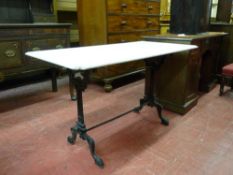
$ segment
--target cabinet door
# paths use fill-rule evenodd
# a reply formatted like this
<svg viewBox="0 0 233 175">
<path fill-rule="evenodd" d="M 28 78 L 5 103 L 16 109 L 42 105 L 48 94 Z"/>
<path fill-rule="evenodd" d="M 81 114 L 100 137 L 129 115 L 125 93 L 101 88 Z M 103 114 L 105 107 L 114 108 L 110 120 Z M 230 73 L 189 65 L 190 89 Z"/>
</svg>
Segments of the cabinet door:
<svg viewBox="0 0 233 175">
<path fill-rule="evenodd" d="M 17 67 L 22 65 L 21 52 L 21 43 L 17 41 L 6 41 L 4 42 L 0 42 L 0 69 L 4 69 Z"/>
</svg>

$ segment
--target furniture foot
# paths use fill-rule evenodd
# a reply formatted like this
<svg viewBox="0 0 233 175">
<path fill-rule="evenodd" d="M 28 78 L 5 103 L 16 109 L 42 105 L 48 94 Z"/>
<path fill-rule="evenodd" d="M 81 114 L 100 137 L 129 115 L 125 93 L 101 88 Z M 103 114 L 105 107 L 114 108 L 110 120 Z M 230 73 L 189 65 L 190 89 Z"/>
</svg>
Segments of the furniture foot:
<svg viewBox="0 0 233 175">
<path fill-rule="evenodd" d="M 219 96 L 222 96 L 224 91 L 224 85 L 225 77 L 224 79 L 223 74 L 221 78 L 220 87 Z"/>
<path fill-rule="evenodd" d="M 111 92 L 113 88 L 113 86 L 112 86 L 110 81 L 105 81 L 105 83 L 104 88 L 105 92 Z"/>
<path fill-rule="evenodd" d="M 133 111 L 139 113 L 142 108 L 146 105 L 150 106 L 151 107 L 156 107 L 158 112 L 158 115 L 161 121 L 161 125 L 162 124 L 166 126 L 170 125 L 169 124 L 169 120 L 164 117 L 163 118 L 162 112 L 162 108 L 163 108 L 161 104 L 160 104 L 155 100 L 145 98 L 140 100 L 140 104 L 138 108 L 137 106 Z"/>
<path fill-rule="evenodd" d="M 95 149 L 95 143 L 93 139 L 86 133 L 87 131 L 87 130 L 84 124 L 80 123 L 78 123 L 75 127 L 71 128 L 71 131 L 72 135 L 70 136 L 68 136 L 67 140 L 70 144 L 74 144 L 76 140 L 77 136 L 78 133 L 80 137 L 83 140 L 87 141 L 87 143 L 88 143 L 91 155 L 93 158 L 96 164 L 97 165 L 102 168 L 104 167 L 104 163 L 102 159 L 96 154 Z"/>
<path fill-rule="evenodd" d="M 233 76 L 231 79 L 231 90 L 233 90 Z"/>
<path fill-rule="evenodd" d="M 71 133 L 72 135 L 67 137 L 67 141 L 71 144 L 74 144 L 76 140 L 77 136 L 77 135 L 79 132 L 78 126 L 77 126 L 73 128 L 71 128 Z"/>
<path fill-rule="evenodd" d="M 82 139 L 87 141 L 88 143 L 91 154 L 96 164 L 97 165 L 102 168 L 104 167 L 104 163 L 102 159 L 96 154 L 95 149 L 95 143 L 94 141 L 88 134 L 84 133 L 79 136 L 82 138 Z"/>
<path fill-rule="evenodd" d="M 140 105 L 133 110 L 134 112 L 139 113 L 143 107 L 143 106 L 147 104 L 147 101 L 144 99 L 140 99 Z"/>
<path fill-rule="evenodd" d="M 162 111 L 163 108 L 162 105 L 158 103 L 158 102 L 154 100 L 152 106 L 151 107 L 155 106 L 157 109 L 158 115 L 161 121 L 161 125 L 162 124 L 166 126 L 170 125 L 169 124 L 168 118 L 167 120 L 164 116 L 163 118 Z"/>
</svg>

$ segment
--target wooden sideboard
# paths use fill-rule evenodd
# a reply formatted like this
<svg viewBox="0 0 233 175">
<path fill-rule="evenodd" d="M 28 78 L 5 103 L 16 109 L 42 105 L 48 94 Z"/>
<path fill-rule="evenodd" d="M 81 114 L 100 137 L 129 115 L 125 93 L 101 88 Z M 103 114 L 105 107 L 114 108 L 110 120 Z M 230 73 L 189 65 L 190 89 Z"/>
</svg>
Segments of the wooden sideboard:
<svg viewBox="0 0 233 175">
<path fill-rule="evenodd" d="M 47 49 L 68 47 L 70 42 L 69 36 L 70 28 L 70 24 L 66 23 L 56 23 L 56 16 L 54 13 L 54 0 L 40 0 L 42 1 L 34 0 L 0 0 L 0 9 L 1 13 L 0 20 L 0 81 L 6 80 L 19 77 L 29 76 L 40 71 L 48 70 L 53 67 L 48 64 L 43 63 L 39 61 L 25 57 L 24 52 L 31 50 L 38 50 Z"/>
<path fill-rule="evenodd" d="M 80 35 L 80 45 L 84 46 L 91 45 L 97 45 L 109 43 L 113 43 L 128 42 L 132 41 L 141 40 L 143 35 L 152 35 L 159 34 L 160 0 L 78 0 L 78 19 Z M 140 72 L 144 69 L 144 63 L 139 61 L 129 63 L 112 66 L 108 66 L 104 68 L 96 69 L 92 74 L 94 78 L 102 81 L 106 84 L 104 87 L 106 91 L 111 91 L 112 87 L 111 82 L 118 78 Z M 100 58 L 92 58 L 95 59 L 102 59 Z"/>
<path fill-rule="evenodd" d="M 194 35 L 183 35 L 167 34 L 155 36 L 145 36 L 144 39 L 150 41 L 166 42 L 197 45 L 199 49 L 192 50 L 192 51 L 180 54 L 173 54 L 168 57 L 161 68 L 154 76 L 156 82 L 158 82 L 157 87 L 154 91 L 157 97 L 164 107 L 177 113 L 184 114 L 194 106 L 197 104 L 198 98 L 198 90 L 201 91 L 208 92 L 213 86 L 216 82 L 217 67 L 218 67 L 220 53 L 219 51 L 221 42 L 223 37 L 227 33 L 219 32 L 208 32 Z"/>
<path fill-rule="evenodd" d="M 69 47 L 69 32 L 70 24 L 46 23 L 36 24 L 38 23 L 30 24 L 31 23 L 25 24 L 17 24 L 1 24 L 0 27 L 0 81 L 4 81 L 4 80 L 13 78 L 38 71 L 45 70 L 52 68 L 52 66 L 43 62 L 30 58 L 26 57 L 24 54 L 26 51 L 48 49 Z"/>
</svg>

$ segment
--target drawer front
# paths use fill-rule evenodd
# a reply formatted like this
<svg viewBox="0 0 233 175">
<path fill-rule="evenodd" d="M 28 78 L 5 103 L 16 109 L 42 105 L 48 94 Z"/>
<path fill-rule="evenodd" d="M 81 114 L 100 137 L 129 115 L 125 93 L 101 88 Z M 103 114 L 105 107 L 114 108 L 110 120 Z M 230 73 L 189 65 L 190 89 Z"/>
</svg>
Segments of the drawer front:
<svg viewBox="0 0 233 175">
<path fill-rule="evenodd" d="M 136 61 L 128 63 L 125 63 L 114 65 L 109 66 L 96 69 L 95 74 L 97 77 L 102 78 L 107 78 L 116 76 L 131 72 L 145 68 L 144 67 L 144 62 L 140 60 L 141 61 Z"/>
<path fill-rule="evenodd" d="M 28 31 L 25 29 L 0 29 L 0 34 L 1 38 L 6 38 L 8 39 L 12 37 L 12 38 L 15 37 L 19 37 L 26 36 L 28 35 Z"/>
<path fill-rule="evenodd" d="M 23 63 L 21 57 L 21 46 L 20 42 L 14 41 L 10 42 L 0 42 L 0 55 L 1 53 L 0 60 L 0 69 L 4 69 L 17 67 L 22 65 Z"/>
<path fill-rule="evenodd" d="M 113 34 L 108 36 L 108 42 L 111 43 L 117 43 L 126 42 L 135 41 L 142 40 L 142 36 L 154 35 L 159 34 L 159 30 L 156 30 L 154 31 L 141 32 L 129 33 Z"/>
<path fill-rule="evenodd" d="M 51 34 L 51 35 L 56 34 L 66 34 L 68 33 L 68 29 L 64 28 L 32 28 L 34 29 L 29 29 L 29 35 L 39 35 L 41 36 Z"/>
<path fill-rule="evenodd" d="M 57 48 L 57 49 L 66 47 L 67 43 L 66 45 L 66 40 L 64 39 L 42 39 L 40 40 L 33 40 L 27 41 L 25 42 L 27 51 L 33 51 L 40 50 L 53 49 Z M 42 62 L 37 59 L 31 58 L 29 59 L 27 59 L 28 64 L 29 63 L 40 62 Z"/>
<path fill-rule="evenodd" d="M 155 17 L 137 16 L 108 16 L 108 32 L 112 32 L 131 31 L 136 30 L 153 29 L 158 29 L 159 31 L 159 17 Z"/>
<path fill-rule="evenodd" d="M 159 14 L 160 12 L 160 4 L 158 1 L 136 0 L 107 0 L 107 9 L 108 13 L 128 13 L 145 14 Z"/>
</svg>

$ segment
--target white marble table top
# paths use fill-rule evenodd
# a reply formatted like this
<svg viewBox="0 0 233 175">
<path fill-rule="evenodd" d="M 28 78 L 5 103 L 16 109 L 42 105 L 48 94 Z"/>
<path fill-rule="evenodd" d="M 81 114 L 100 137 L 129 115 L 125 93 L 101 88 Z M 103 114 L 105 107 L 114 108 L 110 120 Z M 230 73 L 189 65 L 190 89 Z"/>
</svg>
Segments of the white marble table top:
<svg viewBox="0 0 233 175">
<path fill-rule="evenodd" d="M 38 51 L 32 51 L 26 52 L 26 55 L 35 58 L 54 64 L 60 66 L 73 70 L 86 70 L 111 65 L 129 62 L 154 57 L 185 51 L 197 48 L 197 46 L 193 45 L 189 45 L 168 43 L 145 41 L 137 41 L 135 42 L 121 43 L 115 44 L 111 44 L 94 46 L 90 46 L 71 48 L 57 49 Z"/>
</svg>

